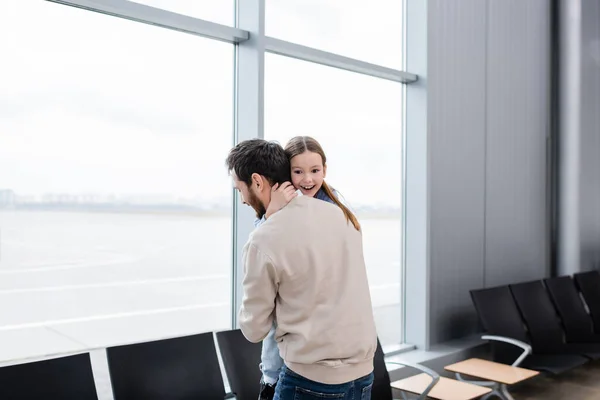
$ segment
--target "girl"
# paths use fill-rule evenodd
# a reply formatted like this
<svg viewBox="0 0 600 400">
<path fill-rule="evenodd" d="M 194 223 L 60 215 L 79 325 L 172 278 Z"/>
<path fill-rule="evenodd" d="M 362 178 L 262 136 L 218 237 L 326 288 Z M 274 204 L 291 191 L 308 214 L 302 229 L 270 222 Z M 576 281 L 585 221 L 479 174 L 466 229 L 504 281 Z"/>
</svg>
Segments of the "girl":
<svg viewBox="0 0 600 400">
<path fill-rule="evenodd" d="M 285 152 L 290 160 L 291 168 L 292 185 L 285 183 L 280 186 L 276 184 L 273 188 L 271 202 L 264 217 L 260 220 L 255 220 L 255 226 L 259 226 L 273 214 L 282 208 L 297 195 L 295 191 L 299 190 L 302 194 L 335 204 L 342 209 L 347 220 L 352 223 L 355 228 L 360 231 L 360 224 L 350 209 L 339 200 L 339 194 L 324 181 L 327 167 L 325 154 L 320 144 L 310 136 L 298 136 L 291 139 L 285 147 Z"/>
<path fill-rule="evenodd" d="M 285 147 L 285 152 L 290 160 L 292 185 L 287 182 L 280 186 L 274 185 L 271 201 L 263 219 L 255 221 L 255 226 L 259 226 L 273 214 L 282 208 L 297 195 L 296 190 L 300 191 L 303 195 L 313 197 L 337 205 L 343 212 L 348 222 L 352 223 L 355 229 L 360 231 L 360 224 L 352 211 L 338 199 L 338 193 L 325 182 L 326 171 L 327 167 L 325 154 L 319 143 L 313 138 L 306 136 L 298 136 L 291 139 Z M 275 338 L 275 324 L 263 342 L 260 367 L 262 372 L 260 400 L 271 400 L 274 395 L 274 388 L 277 382 L 283 363 Z"/>
</svg>

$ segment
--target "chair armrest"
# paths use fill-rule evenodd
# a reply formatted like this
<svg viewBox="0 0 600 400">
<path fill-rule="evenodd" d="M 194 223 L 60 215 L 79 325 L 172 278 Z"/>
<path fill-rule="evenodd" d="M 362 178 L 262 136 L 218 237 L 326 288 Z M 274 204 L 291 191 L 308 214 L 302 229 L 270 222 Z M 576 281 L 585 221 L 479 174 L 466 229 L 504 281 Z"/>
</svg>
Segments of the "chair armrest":
<svg viewBox="0 0 600 400">
<path fill-rule="evenodd" d="M 388 364 L 404 366 L 412 368 L 420 371 L 428 375 L 432 378 L 432 381 L 427 387 L 421 394 L 419 398 L 425 399 L 433 387 L 437 384 L 440 379 L 439 374 L 433 370 L 422 365 L 414 363 L 402 362 L 390 362 L 386 361 L 385 363 Z"/>
<path fill-rule="evenodd" d="M 525 351 L 513 362 L 512 366 L 516 367 L 516 366 L 520 365 L 523 361 L 528 355 L 532 354 L 532 347 L 528 344 L 524 342 L 514 339 L 506 337 L 501 336 L 489 335 L 483 335 L 482 339 L 486 340 L 502 342 L 514 345 L 523 349 Z"/>
</svg>

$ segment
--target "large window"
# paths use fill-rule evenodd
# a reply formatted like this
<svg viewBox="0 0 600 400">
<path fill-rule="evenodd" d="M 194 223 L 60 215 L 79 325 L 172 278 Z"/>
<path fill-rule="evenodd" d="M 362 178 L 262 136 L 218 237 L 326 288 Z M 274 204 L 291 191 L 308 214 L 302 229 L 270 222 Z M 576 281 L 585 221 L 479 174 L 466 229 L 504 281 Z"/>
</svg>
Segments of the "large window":
<svg viewBox="0 0 600 400">
<path fill-rule="evenodd" d="M 403 63 L 403 0 L 71 0 L 0 0 L 0 8 L 0 302 L 0 362 L 203 332 L 235 328 L 242 295 L 242 249 L 255 225 L 253 211 L 232 201 L 235 195 L 224 162 L 233 142 L 259 137 L 278 140 L 283 146 L 292 136 L 311 135 L 322 144 L 328 157 L 327 179 L 357 214 L 363 228 L 363 242 L 378 333 L 387 350 L 402 342 L 403 145 L 403 88 L 417 77 L 400 69 Z"/>
<path fill-rule="evenodd" d="M 231 328 L 231 184 L 224 168 L 224 158 L 233 141 L 233 85 L 234 45 L 228 44 L 122 19 L 42 1 L 9 0 L 0 2 L 0 51 L 3 60 L 0 76 L 0 327 L 3 331 L 43 327 L 91 347 Z M 53 353 L 51 340 L 43 351 Z"/>
<path fill-rule="evenodd" d="M 267 54 L 265 66 L 265 138 L 279 141 L 283 145 L 294 136 L 309 135 L 320 141 L 327 156 L 327 182 L 339 192 L 357 215 L 363 229 L 363 244 L 378 332 L 383 344 L 398 343 L 401 336 L 401 292 L 400 288 L 401 268 L 401 230 L 402 132 L 402 84 L 279 56 Z"/>
</svg>

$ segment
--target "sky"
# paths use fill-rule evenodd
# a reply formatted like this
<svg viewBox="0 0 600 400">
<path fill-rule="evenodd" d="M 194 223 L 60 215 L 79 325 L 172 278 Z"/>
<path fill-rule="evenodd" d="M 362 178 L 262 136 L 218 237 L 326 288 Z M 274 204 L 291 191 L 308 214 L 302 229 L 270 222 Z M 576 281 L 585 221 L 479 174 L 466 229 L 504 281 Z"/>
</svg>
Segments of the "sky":
<svg viewBox="0 0 600 400">
<path fill-rule="evenodd" d="M 3 57 L 0 78 L 0 189 L 9 188 L 26 195 L 41 195 L 45 193 L 145 195 L 163 194 L 203 202 L 229 201 L 233 189 L 223 162 L 233 143 L 234 45 L 39 0 L 3 0 L 0 4 L 0 53 Z M 402 84 L 268 54 L 265 63 L 265 137 L 284 143 L 294 135 L 311 135 L 321 142 L 328 157 L 328 181 L 341 192 L 350 204 L 399 207 L 401 175 Z M 266 30 L 269 35 L 399 69 L 401 62 L 401 0 L 360 1 L 352 0 L 266 0 Z M 145 4 L 225 24 L 233 24 L 234 3 L 222 0 L 139 0 Z"/>
</svg>

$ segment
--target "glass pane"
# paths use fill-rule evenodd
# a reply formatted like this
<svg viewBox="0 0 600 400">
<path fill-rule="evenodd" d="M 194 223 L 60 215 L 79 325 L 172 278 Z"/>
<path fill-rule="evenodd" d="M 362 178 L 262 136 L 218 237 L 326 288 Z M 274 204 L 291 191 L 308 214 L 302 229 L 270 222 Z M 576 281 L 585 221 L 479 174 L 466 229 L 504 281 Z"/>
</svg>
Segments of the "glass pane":
<svg viewBox="0 0 600 400">
<path fill-rule="evenodd" d="M 235 22 L 234 0 L 127 0 L 134 2 L 193 17 L 226 25 L 233 26 Z"/>
<path fill-rule="evenodd" d="M 265 79 L 265 137 L 285 145 L 290 138 L 299 135 L 310 135 L 320 142 L 327 156 L 327 182 L 337 189 L 355 212 L 363 228 L 363 244 L 378 332 L 383 344 L 398 343 L 401 339 L 401 284 L 401 262 L 402 102 L 402 85 L 397 83 L 274 55 L 267 55 Z"/>
<path fill-rule="evenodd" d="M 402 68 L 403 14 L 403 0 L 266 0 L 266 34 L 269 36 L 380 65 L 398 69 Z"/>
<path fill-rule="evenodd" d="M 0 326 L 3 330 L 50 327 L 48 335 L 59 333 L 81 345 L 97 347 L 231 327 L 231 184 L 223 163 L 232 142 L 233 45 L 47 2 L 15 0 L 0 2 L 0 50 L 4 60 L 0 77 Z M 52 339 L 42 346 L 45 355 L 55 353 Z"/>
</svg>

